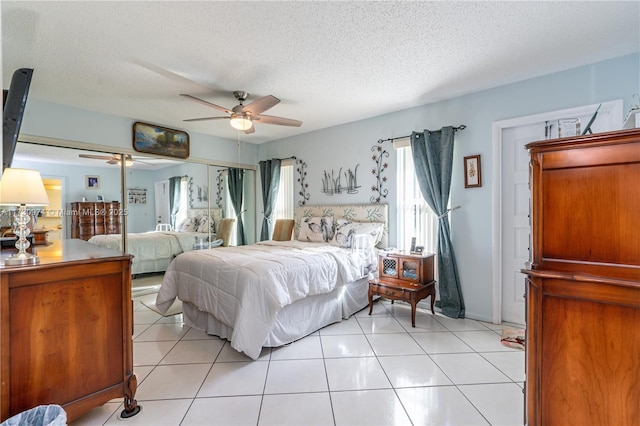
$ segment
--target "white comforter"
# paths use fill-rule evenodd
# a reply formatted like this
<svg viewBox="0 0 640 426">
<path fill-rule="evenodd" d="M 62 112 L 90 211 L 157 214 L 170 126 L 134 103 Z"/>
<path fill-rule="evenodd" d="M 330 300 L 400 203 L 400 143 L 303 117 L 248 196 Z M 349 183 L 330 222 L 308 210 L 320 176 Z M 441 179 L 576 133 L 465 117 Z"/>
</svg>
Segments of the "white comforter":
<svg viewBox="0 0 640 426">
<path fill-rule="evenodd" d="M 305 297 L 330 292 L 336 287 L 362 278 L 365 274 L 367 260 L 347 250 L 325 244 L 294 241 L 265 241 L 254 245 L 194 251 L 180 255 L 170 264 L 157 297 L 156 304 L 159 310 L 165 313 L 176 298 L 192 304 L 200 310 L 207 312 L 232 329 L 231 346 L 256 360 L 266 339 L 274 326 L 278 312 L 285 306 Z"/>
<path fill-rule="evenodd" d="M 134 256 L 133 263 L 140 261 L 163 259 L 170 259 L 179 254 L 187 251 L 191 251 L 195 242 L 195 237 L 207 238 L 208 234 L 189 232 L 157 231 L 143 233 L 132 233 L 127 235 L 127 252 Z M 95 235 L 87 242 L 115 250 L 122 251 L 122 238 L 121 234 L 111 234 L 109 235 Z"/>
</svg>

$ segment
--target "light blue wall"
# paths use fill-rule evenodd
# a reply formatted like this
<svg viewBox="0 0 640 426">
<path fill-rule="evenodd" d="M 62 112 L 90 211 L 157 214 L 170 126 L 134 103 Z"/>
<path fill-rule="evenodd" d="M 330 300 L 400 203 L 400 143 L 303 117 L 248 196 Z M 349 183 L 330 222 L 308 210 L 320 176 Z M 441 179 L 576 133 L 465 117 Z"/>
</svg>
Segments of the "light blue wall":
<svg viewBox="0 0 640 426">
<path fill-rule="evenodd" d="M 128 150 L 132 150 L 132 126 L 136 119 L 106 115 L 30 98 L 27 103 L 21 129 L 21 134 L 73 141 Z M 158 172 L 146 172 L 138 170 L 129 170 L 127 177 L 126 188 L 147 188 L 147 203 L 126 205 L 128 232 L 144 232 L 155 229 L 154 182 L 173 176 L 186 174 L 194 178 L 194 192 L 198 185 L 207 185 L 206 164 L 186 163 L 181 165 Z M 103 194 L 106 200 L 120 200 L 120 177 L 118 168 L 96 168 L 90 169 L 55 165 L 43 166 L 39 162 L 37 167 L 43 174 L 64 178 L 71 189 L 67 193 L 66 202 L 78 201 L 84 196 L 93 201 L 98 193 Z M 239 163 L 252 165 L 257 163 L 257 146 L 252 144 L 244 144 L 239 152 L 236 141 L 190 132 L 190 157 L 213 162 Z M 84 175 L 101 175 L 101 190 L 84 190 Z M 193 207 L 206 207 L 207 203 L 198 203 L 196 199 Z M 21 166 L 14 162 L 14 167 Z"/>
<path fill-rule="evenodd" d="M 468 317 L 492 320 L 492 190 L 492 122 L 500 120 L 623 98 L 625 112 L 631 108 L 633 94 L 640 92 L 640 54 L 634 54 L 620 58 L 491 89 L 457 98 L 317 131 L 261 145 L 246 144 L 240 159 L 235 141 L 199 134 L 191 134 L 191 157 L 256 165 L 259 159 L 295 156 L 308 162 L 307 179 L 311 196 L 309 204 L 333 203 L 337 204 L 368 203 L 372 193 L 370 189 L 375 182 L 371 169 L 373 165 L 371 147 L 377 146 L 377 140 L 408 135 L 415 130 L 438 129 L 443 126 L 465 124 L 468 129 L 457 133 L 451 199 L 451 205 L 462 205 L 451 216 L 452 236 L 458 262 Z M 134 119 L 110 116 L 30 99 L 27 105 L 21 133 L 131 149 L 131 129 Z M 359 164 L 358 180 L 362 186 L 358 194 L 328 196 L 320 192 L 322 171 L 337 170 L 341 167 L 352 168 Z M 395 181 L 396 171 L 396 155 L 387 142 L 384 146 L 389 153 L 386 188 L 390 190 L 386 201 L 390 206 L 390 241 L 396 243 Z M 463 156 L 482 154 L 483 188 L 465 189 L 462 168 Z M 84 191 L 83 175 L 88 174 L 84 169 L 68 176 L 70 180 L 82 182 L 80 191 Z M 261 199 L 257 196 L 258 212 L 262 212 Z M 106 200 L 114 197 L 105 192 Z M 147 209 L 154 206 L 148 199 Z"/>
<path fill-rule="evenodd" d="M 118 168 L 97 168 L 89 171 L 84 167 L 69 165 L 62 166 L 55 163 L 38 163 L 26 161 L 21 161 L 16 159 L 13 163 L 11 167 L 34 169 L 38 170 L 43 177 L 63 179 L 63 190 L 62 197 L 63 209 L 70 209 L 70 202 L 81 201 L 84 196 L 88 201 L 97 201 L 97 195 L 102 195 L 105 201 L 120 201 L 120 176 Z M 85 175 L 96 175 L 100 177 L 100 189 L 86 189 L 85 184 Z M 63 216 L 63 229 L 67 238 L 70 238 L 70 226 L 66 221 L 70 221 L 70 216 Z"/>
<path fill-rule="evenodd" d="M 309 133 L 260 145 L 258 150 L 259 159 L 282 158 L 294 155 L 308 163 L 309 204 L 339 204 L 368 203 L 375 180 L 371 172 L 373 165 L 371 147 L 376 146 L 377 140 L 408 135 L 413 131 L 436 130 L 444 126 L 465 124 L 467 129 L 457 132 L 450 205 L 463 207 L 451 214 L 452 235 L 468 316 L 491 321 L 493 308 L 492 295 L 492 195 L 492 169 L 499 166 L 492 163 L 492 123 L 501 120 L 618 99 L 624 99 L 624 113 L 631 109 L 633 93 L 640 93 L 640 55 L 634 54 L 623 57 L 487 90 L 461 97 Z M 337 170 L 340 166 L 351 167 L 360 164 L 358 179 L 362 184 L 359 194 L 330 196 L 321 193 L 321 177 L 324 170 Z M 392 245 L 396 245 L 396 155 L 388 142 L 383 145 L 389 153 L 389 169 L 382 175 L 388 178 L 389 195 L 385 201 L 390 205 L 390 240 Z M 482 154 L 482 188 L 464 189 L 463 156 Z"/>
<path fill-rule="evenodd" d="M 99 145 L 112 146 L 132 150 L 132 127 L 135 119 L 107 115 L 37 100 L 29 97 L 26 107 L 21 129 L 21 134 L 47 137 Z M 257 164 L 257 146 L 252 144 L 244 144 L 242 149 L 240 158 L 236 141 L 197 133 L 189 133 L 190 139 L 190 157 L 207 160 L 249 164 Z"/>
<path fill-rule="evenodd" d="M 125 203 L 124 207 L 127 214 L 127 232 L 134 233 L 146 232 L 155 230 L 155 202 L 154 193 L 155 171 L 128 169 L 126 177 L 126 189 L 147 189 L 147 193 L 146 204 L 137 204 L 129 203 L 127 195 L 125 194 Z M 114 183 L 119 186 L 120 182 L 119 173 L 120 169 L 116 167 L 118 171 L 118 176 Z"/>
</svg>

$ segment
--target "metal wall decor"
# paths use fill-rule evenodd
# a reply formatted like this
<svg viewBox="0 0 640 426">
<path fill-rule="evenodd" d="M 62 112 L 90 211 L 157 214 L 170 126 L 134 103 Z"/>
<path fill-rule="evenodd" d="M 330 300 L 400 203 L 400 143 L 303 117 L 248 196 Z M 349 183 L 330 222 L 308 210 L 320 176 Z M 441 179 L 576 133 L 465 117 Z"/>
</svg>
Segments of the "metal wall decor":
<svg viewBox="0 0 640 426">
<path fill-rule="evenodd" d="M 355 166 L 354 170 L 348 169 L 344 174 L 345 181 L 344 184 L 341 180 L 343 175 L 342 172 L 343 168 L 341 167 L 336 175 L 332 169 L 330 173 L 325 170 L 322 179 L 322 192 L 328 195 L 341 194 L 344 190 L 349 194 L 353 194 L 358 192 L 357 177 L 356 175 L 359 164 Z"/>
<path fill-rule="evenodd" d="M 197 201 L 202 203 L 203 202 L 207 202 L 208 200 L 208 186 L 206 185 L 197 185 Z"/>
<path fill-rule="evenodd" d="M 187 187 L 188 193 L 188 200 L 189 208 L 193 208 L 193 178 L 186 175 L 182 177 L 189 180 L 188 181 Z"/>
<path fill-rule="evenodd" d="M 127 188 L 128 202 L 130 204 L 147 204 L 147 188 Z"/>
<path fill-rule="evenodd" d="M 308 190 L 308 184 L 306 180 L 307 171 L 306 173 L 307 163 L 300 159 L 297 159 L 296 162 L 297 166 L 296 170 L 298 174 L 298 181 L 300 185 L 300 191 L 297 193 L 303 198 L 297 202 L 299 206 L 304 206 L 309 199 L 311 195 L 307 192 Z"/>
<path fill-rule="evenodd" d="M 215 202 L 218 208 L 222 208 L 223 207 L 222 202 L 222 198 L 224 186 L 224 182 L 223 175 L 225 171 L 226 170 L 218 170 L 216 180 L 216 186 L 217 190 L 216 195 L 216 200 Z"/>
<path fill-rule="evenodd" d="M 376 184 L 371 187 L 372 192 L 378 192 L 370 197 L 371 203 L 380 203 L 382 199 L 388 195 L 388 189 L 383 188 L 383 184 L 387 182 L 387 177 L 382 175 L 384 171 L 388 168 L 388 163 L 384 162 L 384 158 L 390 157 L 388 151 L 381 146 L 385 140 L 378 140 L 378 145 L 371 146 L 371 151 L 373 152 L 372 159 L 374 162 L 374 167 L 371 172 L 376 177 Z"/>
<path fill-rule="evenodd" d="M 347 193 L 352 194 L 356 193 L 359 191 L 357 189 L 361 187 L 357 185 L 357 170 L 359 166 L 359 164 L 355 166 L 354 170 L 348 169 L 345 173 L 345 177 L 347 186 L 346 187 Z"/>
</svg>

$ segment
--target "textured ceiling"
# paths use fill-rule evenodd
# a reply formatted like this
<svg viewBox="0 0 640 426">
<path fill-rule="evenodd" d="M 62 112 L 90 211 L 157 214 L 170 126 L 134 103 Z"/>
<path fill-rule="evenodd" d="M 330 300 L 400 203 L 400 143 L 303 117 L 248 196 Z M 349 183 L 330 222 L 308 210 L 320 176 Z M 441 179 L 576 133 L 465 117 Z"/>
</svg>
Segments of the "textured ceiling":
<svg viewBox="0 0 640 426">
<path fill-rule="evenodd" d="M 66 2 L 1 1 L 3 86 L 8 87 L 12 71 L 21 67 L 35 68 L 30 94 L 32 98 L 235 140 L 237 133 L 226 120 L 185 123 L 183 119 L 224 114 L 178 95 L 184 92 L 231 109 L 236 103 L 231 91 L 244 90 L 251 94 L 249 100 L 271 94 L 282 100 L 266 114 L 303 120 L 302 128 L 257 124 L 255 134 L 239 136 L 252 144 L 265 142 L 424 104 L 639 51 L 640 47 L 640 2 L 626 2 L 198 2 L 184 1 L 162 2 Z"/>
</svg>

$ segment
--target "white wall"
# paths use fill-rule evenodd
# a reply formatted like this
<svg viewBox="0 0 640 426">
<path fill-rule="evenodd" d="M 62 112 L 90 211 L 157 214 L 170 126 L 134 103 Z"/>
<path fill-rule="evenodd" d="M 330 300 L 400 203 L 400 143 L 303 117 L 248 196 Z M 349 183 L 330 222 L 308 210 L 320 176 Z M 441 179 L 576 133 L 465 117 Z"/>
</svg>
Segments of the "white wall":
<svg viewBox="0 0 640 426">
<path fill-rule="evenodd" d="M 620 58 L 495 88 L 449 100 L 309 133 L 258 146 L 259 159 L 282 158 L 294 155 L 308 163 L 307 179 L 311 196 L 309 204 L 335 203 L 339 204 L 368 203 L 375 180 L 371 172 L 373 165 L 371 147 L 377 145 L 377 140 L 408 135 L 413 131 L 436 130 L 444 126 L 465 124 L 468 128 L 456 134 L 451 195 L 451 206 L 463 206 L 451 214 L 452 236 L 468 317 L 490 321 L 492 317 L 492 193 L 494 186 L 492 180 L 492 168 L 500 166 L 492 164 L 492 122 L 500 120 L 623 98 L 625 113 L 632 107 L 632 94 L 640 92 L 640 54 L 634 54 Z M 336 170 L 341 166 L 352 167 L 359 163 L 362 171 L 357 177 L 362 184 L 359 194 L 330 196 L 321 193 L 321 177 L 324 170 Z M 386 200 L 390 207 L 390 240 L 392 245 L 396 245 L 396 198 L 395 193 L 396 155 L 388 142 L 383 145 L 390 155 L 388 171 L 383 174 L 388 180 L 389 195 Z M 476 154 L 482 155 L 482 188 L 464 189 L 463 157 Z"/>
</svg>

